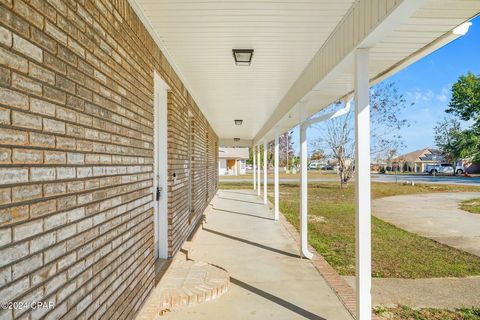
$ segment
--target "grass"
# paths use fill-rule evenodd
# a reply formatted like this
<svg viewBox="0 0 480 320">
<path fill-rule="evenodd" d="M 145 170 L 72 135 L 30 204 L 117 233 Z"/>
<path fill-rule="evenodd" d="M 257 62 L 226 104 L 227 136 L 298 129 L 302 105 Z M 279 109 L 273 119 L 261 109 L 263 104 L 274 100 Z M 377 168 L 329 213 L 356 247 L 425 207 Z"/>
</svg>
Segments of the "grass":
<svg viewBox="0 0 480 320">
<path fill-rule="evenodd" d="M 374 277 L 401 278 L 460 277 L 475 275 L 480 275 L 480 258 L 475 256 L 403 230 L 372 216 L 372 273 Z M 355 275 L 355 228 L 354 187 L 350 184 L 346 189 L 340 189 L 337 182 L 324 182 L 309 184 L 309 243 L 342 275 Z M 372 195 L 374 199 L 393 195 L 438 192 L 480 191 L 479 187 L 455 185 L 405 185 L 389 183 L 372 183 Z M 299 184 L 281 184 L 280 189 L 280 209 L 290 223 L 299 229 Z M 219 187 L 225 189 L 252 188 L 251 183 L 221 183 Z"/>
<path fill-rule="evenodd" d="M 472 199 L 464 201 L 460 203 L 460 209 L 472 213 L 480 214 L 480 198 L 475 198 L 477 199 Z"/>
<path fill-rule="evenodd" d="M 476 320 L 480 319 L 480 308 L 465 308 L 450 310 L 426 308 L 422 309 L 414 309 L 404 306 L 400 306 L 395 308 L 385 308 L 381 307 L 375 308 L 374 312 L 378 315 L 386 319 L 405 320 Z"/>
</svg>

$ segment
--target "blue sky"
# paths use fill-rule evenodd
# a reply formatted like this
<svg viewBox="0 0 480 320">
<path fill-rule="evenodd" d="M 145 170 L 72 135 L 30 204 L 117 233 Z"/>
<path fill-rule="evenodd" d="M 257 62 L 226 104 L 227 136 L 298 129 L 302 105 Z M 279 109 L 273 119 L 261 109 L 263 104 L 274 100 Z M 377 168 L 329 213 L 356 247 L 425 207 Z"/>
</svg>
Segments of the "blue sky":
<svg viewBox="0 0 480 320">
<path fill-rule="evenodd" d="M 402 131 L 406 146 L 403 153 L 430 146 L 434 146 L 433 129 L 436 123 L 445 117 L 445 110 L 450 99 L 450 87 L 462 75 L 470 71 L 476 74 L 480 74 L 480 16 L 471 21 L 472 25 L 467 34 L 450 43 L 385 80 L 386 81 L 394 81 L 407 99 L 409 106 L 412 101 L 416 104 L 406 109 L 402 116 L 410 121 L 411 126 Z M 316 130 L 312 129 L 308 131 L 309 139 L 315 139 L 320 133 Z M 298 142 L 298 128 L 294 129 L 294 141 Z M 295 148 L 298 152 L 298 143 L 295 143 Z"/>
</svg>

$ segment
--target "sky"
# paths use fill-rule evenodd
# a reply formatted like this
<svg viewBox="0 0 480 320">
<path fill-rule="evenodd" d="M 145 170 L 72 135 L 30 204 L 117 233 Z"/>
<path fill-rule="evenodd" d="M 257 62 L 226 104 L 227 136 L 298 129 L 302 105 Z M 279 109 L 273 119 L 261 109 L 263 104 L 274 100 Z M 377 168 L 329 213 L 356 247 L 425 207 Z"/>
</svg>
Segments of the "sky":
<svg viewBox="0 0 480 320">
<path fill-rule="evenodd" d="M 426 147 L 434 147 L 434 125 L 446 116 L 445 110 L 451 97 L 450 88 L 460 76 L 470 71 L 476 74 L 480 74 L 480 17 L 471 20 L 472 24 L 467 34 L 448 44 L 385 80 L 395 82 L 400 92 L 407 98 L 407 107 L 401 115 L 411 123 L 410 127 L 402 130 L 402 133 L 406 147 L 400 153 L 405 153 Z M 313 140 L 320 136 L 320 131 L 313 129 L 308 130 L 309 140 Z M 298 128 L 294 128 L 294 141 L 298 142 Z M 295 148 L 298 153 L 298 143 L 295 143 Z M 414 105 L 410 106 L 411 101 Z"/>
</svg>

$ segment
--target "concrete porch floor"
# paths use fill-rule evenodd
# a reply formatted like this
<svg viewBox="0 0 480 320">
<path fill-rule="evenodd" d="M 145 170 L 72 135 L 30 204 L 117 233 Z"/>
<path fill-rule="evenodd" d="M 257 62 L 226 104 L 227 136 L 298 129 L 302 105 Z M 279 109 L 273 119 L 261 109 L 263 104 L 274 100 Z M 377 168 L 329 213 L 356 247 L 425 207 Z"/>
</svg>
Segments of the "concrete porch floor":
<svg viewBox="0 0 480 320">
<path fill-rule="evenodd" d="M 202 261 L 222 267 L 229 272 L 231 282 L 229 291 L 218 299 L 207 303 L 166 313 L 161 319 L 263 319 L 313 319 L 320 320 L 353 319 L 350 314 L 310 261 L 299 258 L 297 244 L 280 221 L 273 221 L 273 212 L 266 207 L 253 191 L 243 190 L 220 190 L 213 203 L 213 208 L 208 215 L 206 224 L 196 237 L 189 252 L 189 258 L 198 261 Z"/>
</svg>

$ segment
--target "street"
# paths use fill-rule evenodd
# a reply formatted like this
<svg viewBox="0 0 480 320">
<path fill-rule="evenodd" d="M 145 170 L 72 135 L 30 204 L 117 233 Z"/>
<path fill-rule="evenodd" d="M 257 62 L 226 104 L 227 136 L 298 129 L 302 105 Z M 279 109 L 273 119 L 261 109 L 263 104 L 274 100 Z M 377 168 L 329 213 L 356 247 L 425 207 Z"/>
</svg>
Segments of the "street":
<svg viewBox="0 0 480 320">
<path fill-rule="evenodd" d="M 377 174 L 375 173 L 371 175 L 373 182 L 397 182 L 401 183 L 410 182 L 432 184 L 450 184 L 469 185 L 480 186 L 480 177 L 449 176 L 437 176 L 413 174 L 401 174 L 397 175 L 389 174 Z M 220 177 L 220 183 L 252 182 L 253 177 L 250 175 L 246 177 L 231 178 L 233 177 L 224 178 Z M 309 178 L 309 182 L 338 181 L 338 177 L 333 177 L 330 175 L 325 177 L 313 177 Z M 299 177 L 286 178 L 282 177 L 280 179 L 280 183 L 295 183 L 300 181 Z M 268 183 L 273 183 L 273 179 L 269 174 Z"/>
<path fill-rule="evenodd" d="M 407 174 L 394 175 L 392 174 L 372 174 L 372 180 L 378 182 L 406 182 L 406 181 L 410 182 L 412 181 L 416 183 L 442 184 L 448 184 L 471 185 L 476 185 L 480 186 L 480 177 L 451 176 L 433 176 L 429 175 Z"/>
</svg>

